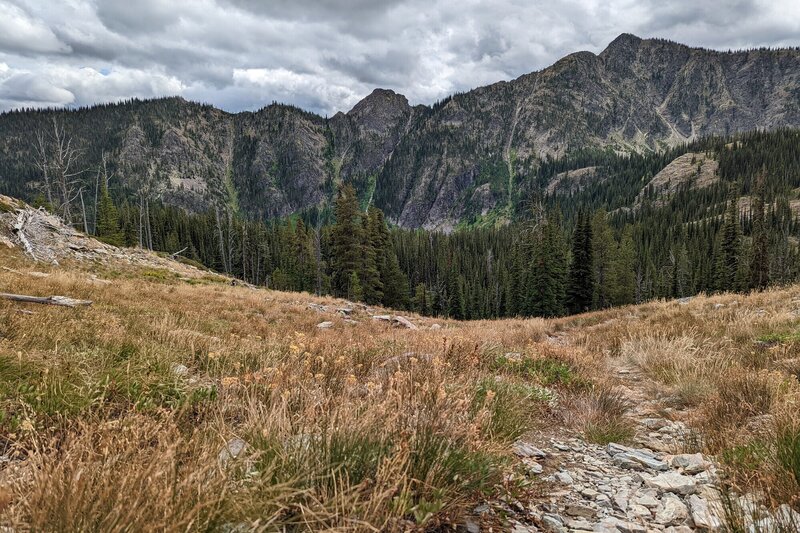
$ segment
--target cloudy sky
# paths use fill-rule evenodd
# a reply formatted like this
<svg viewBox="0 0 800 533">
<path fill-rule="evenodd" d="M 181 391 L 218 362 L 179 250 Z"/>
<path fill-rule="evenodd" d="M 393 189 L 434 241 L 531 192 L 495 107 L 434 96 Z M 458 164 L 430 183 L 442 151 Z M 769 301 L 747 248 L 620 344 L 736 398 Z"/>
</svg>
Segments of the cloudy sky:
<svg viewBox="0 0 800 533">
<path fill-rule="evenodd" d="M 568 53 L 580 50 L 598 52 L 623 31 L 646 37 L 663 37 L 692 45 L 719 49 L 800 45 L 800 0 L 184 0 L 0 0 L 0 110 L 29 106 L 77 106 L 126 98 L 176 95 L 213 104 L 229 111 L 257 109 L 273 101 L 287 102 L 325 115 L 348 110 L 375 87 L 391 88 L 406 95 L 412 103 L 430 103 L 449 94 L 540 69 Z"/>
</svg>

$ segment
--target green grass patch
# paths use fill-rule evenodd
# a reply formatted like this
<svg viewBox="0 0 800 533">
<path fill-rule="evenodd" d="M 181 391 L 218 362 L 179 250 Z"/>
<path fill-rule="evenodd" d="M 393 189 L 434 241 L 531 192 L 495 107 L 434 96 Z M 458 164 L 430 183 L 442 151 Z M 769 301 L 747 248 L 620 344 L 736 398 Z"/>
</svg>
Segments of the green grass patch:
<svg viewBox="0 0 800 533">
<path fill-rule="evenodd" d="M 757 342 L 770 345 L 791 343 L 800 341 L 800 330 L 789 332 L 771 332 L 763 334 L 756 338 Z"/>
<path fill-rule="evenodd" d="M 538 413 L 542 412 L 543 406 L 553 399 L 552 393 L 537 386 L 498 380 L 494 378 L 485 378 L 478 383 L 472 404 L 472 411 L 475 415 L 484 407 L 490 411 L 490 423 L 483 429 L 491 438 L 505 442 L 511 442 L 533 428 L 534 422 Z"/>
<path fill-rule="evenodd" d="M 262 473 L 259 480 L 265 488 L 281 484 L 288 485 L 312 498 L 317 494 L 333 493 L 341 488 L 341 476 L 345 477 L 349 486 L 359 486 L 365 501 L 369 501 L 369 493 L 383 466 L 394 461 L 398 453 L 404 452 L 394 444 L 401 441 L 401 437 L 357 430 L 338 429 L 324 434 L 297 434 L 283 438 L 257 432 L 247 439 L 255 449 L 255 471 Z M 471 493 L 489 494 L 492 489 L 502 483 L 501 467 L 506 465 L 506 459 L 468 448 L 463 444 L 437 432 L 424 423 L 414 434 L 410 442 L 406 466 L 401 468 L 403 475 L 411 481 L 405 490 L 394 497 L 392 505 L 397 513 L 422 525 L 456 498 Z"/>
<path fill-rule="evenodd" d="M 767 443 L 761 440 L 757 440 L 744 445 L 740 445 L 727 448 L 721 451 L 719 455 L 720 460 L 725 464 L 734 468 L 743 470 L 754 471 L 761 469 L 769 457 L 769 447 Z"/>
<path fill-rule="evenodd" d="M 774 446 L 775 446 L 776 458 L 780 466 L 788 472 L 795 478 L 796 482 L 800 485 L 800 425 L 795 423 L 786 425 L 778 428 Z"/>
<path fill-rule="evenodd" d="M 499 356 L 494 360 L 493 370 L 505 372 L 531 379 L 535 379 L 543 385 L 556 385 L 573 386 L 585 384 L 585 380 L 578 375 L 566 362 L 551 358 L 528 358 L 512 359 L 505 356 Z"/>
</svg>

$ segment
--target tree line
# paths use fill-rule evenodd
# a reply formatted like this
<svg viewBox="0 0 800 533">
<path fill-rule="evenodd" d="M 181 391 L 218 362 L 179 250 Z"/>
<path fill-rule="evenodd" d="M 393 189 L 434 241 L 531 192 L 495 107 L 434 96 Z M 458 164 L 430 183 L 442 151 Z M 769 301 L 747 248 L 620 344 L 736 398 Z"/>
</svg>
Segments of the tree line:
<svg viewBox="0 0 800 533">
<path fill-rule="evenodd" d="M 39 203 L 64 216 L 67 221 L 109 243 L 166 251 L 251 283 L 278 289 L 326 294 L 433 315 L 470 319 L 516 316 L 556 316 L 659 298 L 677 298 L 701 292 L 757 290 L 798 280 L 798 220 L 791 207 L 800 183 L 800 133 L 793 130 L 748 134 L 732 139 L 706 139 L 659 154 L 635 154 L 624 158 L 608 152 L 581 151 L 559 160 L 542 161 L 532 182 L 546 185 L 556 173 L 596 165 L 600 176 L 569 194 L 544 195 L 533 185 L 526 203 L 517 206 L 513 223 L 497 227 L 468 227 L 450 234 L 388 227 L 382 211 L 373 206 L 364 210 L 353 185 L 341 186 L 331 207 L 323 206 L 324 218 L 315 210 L 278 221 L 249 220 L 238 214 L 236 195 L 222 190 L 218 196 L 223 199 L 205 212 L 191 213 L 166 205 L 120 183 L 101 155 L 101 165 L 82 181 L 71 176 L 77 165 L 69 162 L 73 148 L 55 123 L 49 138 L 42 139 Z M 674 158 L 690 150 L 719 161 L 718 181 L 702 190 L 683 183 L 665 202 L 661 192 L 643 185 Z M 637 209 L 629 208 L 641 190 L 643 199 Z"/>
</svg>

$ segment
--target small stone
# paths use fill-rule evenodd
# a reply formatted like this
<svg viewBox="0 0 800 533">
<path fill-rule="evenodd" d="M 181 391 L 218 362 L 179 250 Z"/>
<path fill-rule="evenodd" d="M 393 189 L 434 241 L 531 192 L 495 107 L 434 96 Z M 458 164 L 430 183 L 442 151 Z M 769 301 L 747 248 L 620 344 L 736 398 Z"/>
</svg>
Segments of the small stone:
<svg viewBox="0 0 800 533">
<path fill-rule="evenodd" d="M 320 323 L 317 326 L 318 329 L 329 329 L 333 327 L 334 323 L 330 321 L 324 321 Z"/>
<path fill-rule="evenodd" d="M 591 523 L 586 520 L 582 518 L 580 519 L 565 519 L 565 525 L 572 530 L 591 530 L 592 526 Z"/>
<path fill-rule="evenodd" d="M 613 495 L 612 499 L 614 506 L 622 512 L 626 512 L 628 508 L 629 503 L 628 496 L 629 494 L 627 490 L 623 490 L 618 492 Z"/>
<path fill-rule="evenodd" d="M 185 365 L 176 363 L 177 364 L 173 364 L 171 368 L 173 375 L 180 377 L 188 376 L 190 370 Z"/>
<path fill-rule="evenodd" d="M 628 522 L 614 517 L 606 517 L 600 522 L 594 525 L 593 531 L 600 533 L 647 533 L 647 529 L 643 526 L 632 522 Z"/>
<path fill-rule="evenodd" d="M 571 447 L 565 444 L 557 442 L 553 442 L 553 447 L 560 451 L 565 452 L 571 451 Z"/>
<path fill-rule="evenodd" d="M 441 329 L 441 325 L 437 323 L 433 323 L 430 327 L 429 329 L 432 330 L 439 330 Z"/>
<path fill-rule="evenodd" d="M 538 463 L 531 460 L 525 463 L 529 474 L 538 475 L 543 472 L 543 467 Z"/>
<path fill-rule="evenodd" d="M 628 516 L 647 518 L 651 518 L 652 516 L 651 510 L 644 506 L 636 503 L 630 505 L 628 512 Z"/>
<path fill-rule="evenodd" d="M 479 515 L 483 514 L 488 513 L 491 511 L 491 507 L 487 504 L 481 504 L 474 508 L 473 511 L 474 513 Z"/>
<path fill-rule="evenodd" d="M 575 504 L 571 504 L 565 509 L 565 513 L 573 517 L 592 518 L 596 515 L 596 511 L 589 507 L 581 505 Z"/>
<path fill-rule="evenodd" d="M 402 316 L 394 316 L 392 320 L 393 320 L 395 324 L 400 325 L 408 329 L 415 330 L 419 328 L 414 324 L 407 318 Z"/>
<path fill-rule="evenodd" d="M 666 427 L 670 425 L 670 421 L 664 418 L 645 418 L 639 422 L 646 427 L 651 430 L 659 430 Z"/>
<path fill-rule="evenodd" d="M 548 457 L 546 453 L 538 448 L 528 443 L 522 441 L 518 441 L 513 444 L 512 448 L 515 454 L 521 457 L 528 457 L 543 458 Z"/>
<path fill-rule="evenodd" d="M 601 494 L 599 492 L 595 490 L 590 488 L 585 488 L 587 489 L 584 489 L 580 492 L 582 496 L 589 499 L 593 499 L 597 497 L 597 496 Z"/>
<path fill-rule="evenodd" d="M 567 472 L 563 471 L 555 474 L 556 480 L 561 483 L 567 485 L 573 485 L 574 481 L 573 477 Z"/>
<path fill-rule="evenodd" d="M 636 498 L 636 503 L 644 506 L 648 508 L 655 508 L 659 506 L 659 502 L 656 498 L 649 494 L 644 494 Z"/>
<path fill-rule="evenodd" d="M 667 526 L 674 525 L 679 525 L 685 522 L 689 515 L 689 510 L 679 497 L 667 492 L 662 499 L 662 507 L 656 512 L 655 521 L 659 524 Z"/>
<path fill-rule="evenodd" d="M 647 468 L 659 471 L 669 470 L 668 464 L 664 461 L 657 459 L 655 455 L 646 450 L 629 448 L 629 447 L 614 443 L 610 443 L 607 447 L 607 453 L 613 457 L 615 463 L 621 466 L 630 464 L 631 462 L 638 463 Z"/>
<path fill-rule="evenodd" d="M 544 514 L 541 519 L 542 524 L 544 525 L 546 529 L 555 533 L 561 533 L 566 531 L 563 521 L 560 516 L 551 514 Z"/>
<path fill-rule="evenodd" d="M 225 446 L 221 449 L 218 455 L 218 462 L 224 467 L 232 460 L 236 459 L 249 446 L 242 438 L 233 438 L 227 442 Z"/>
<path fill-rule="evenodd" d="M 693 494 L 688 497 L 687 501 L 695 527 L 708 529 L 714 531 L 722 528 L 722 521 L 710 509 L 707 501 Z"/>
<path fill-rule="evenodd" d="M 792 526 L 797 527 L 800 531 L 800 513 L 792 509 L 788 504 L 784 503 L 778 507 L 774 514 L 779 524 L 786 526 Z"/>
<path fill-rule="evenodd" d="M 670 492 L 684 495 L 693 494 L 696 490 L 696 481 L 691 477 L 672 471 L 670 472 L 662 473 L 656 476 L 643 476 L 643 480 L 647 486 L 655 488 L 662 492 Z"/>
<path fill-rule="evenodd" d="M 465 518 L 463 526 L 467 533 L 480 533 L 481 529 L 478 523 L 476 523 L 471 517 Z"/>
<path fill-rule="evenodd" d="M 663 533 L 693 533 L 694 530 L 688 526 L 684 525 L 678 526 L 672 526 L 665 529 Z"/>
<path fill-rule="evenodd" d="M 707 470 L 711 465 L 699 452 L 694 454 L 682 454 L 673 456 L 670 460 L 670 465 L 674 468 L 681 469 L 684 473 L 693 475 Z"/>
</svg>

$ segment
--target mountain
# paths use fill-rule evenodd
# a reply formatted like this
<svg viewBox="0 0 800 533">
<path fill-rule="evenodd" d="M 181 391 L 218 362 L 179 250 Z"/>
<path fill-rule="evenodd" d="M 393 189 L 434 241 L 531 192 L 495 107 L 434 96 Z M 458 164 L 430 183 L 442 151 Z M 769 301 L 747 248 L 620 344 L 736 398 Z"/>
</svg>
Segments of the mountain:
<svg viewBox="0 0 800 533">
<path fill-rule="evenodd" d="M 37 131 L 52 131 L 54 118 L 80 150 L 81 178 L 90 189 L 105 151 L 115 194 L 158 200 L 193 211 L 225 206 L 253 218 L 275 218 L 314 208 L 326 210 L 339 182 L 354 183 L 363 204 L 372 203 L 384 210 L 389 220 L 401 226 L 448 230 L 467 219 L 513 218 L 520 202 L 539 184 L 535 177 L 543 162 L 581 151 L 610 149 L 619 152 L 661 151 L 693 139 L 763 129 L 800 126 L 800 49 L 717 52 L 623 33 L 601 53 L 576 52 L 537 72 L 451 96 L 432 106 L 412 106 L 404 96 L 378 88 L 349 111 L 325 118 L 288 105 L 273 104 L 256 112 L 230 113 L 178 98 L 128 102 L 76 110 L 27 110 L 0 114 L 0 192 L 30 198 L 34 195 L 30 186 L 41 180 L 34 149 Z"/>
</svg>

